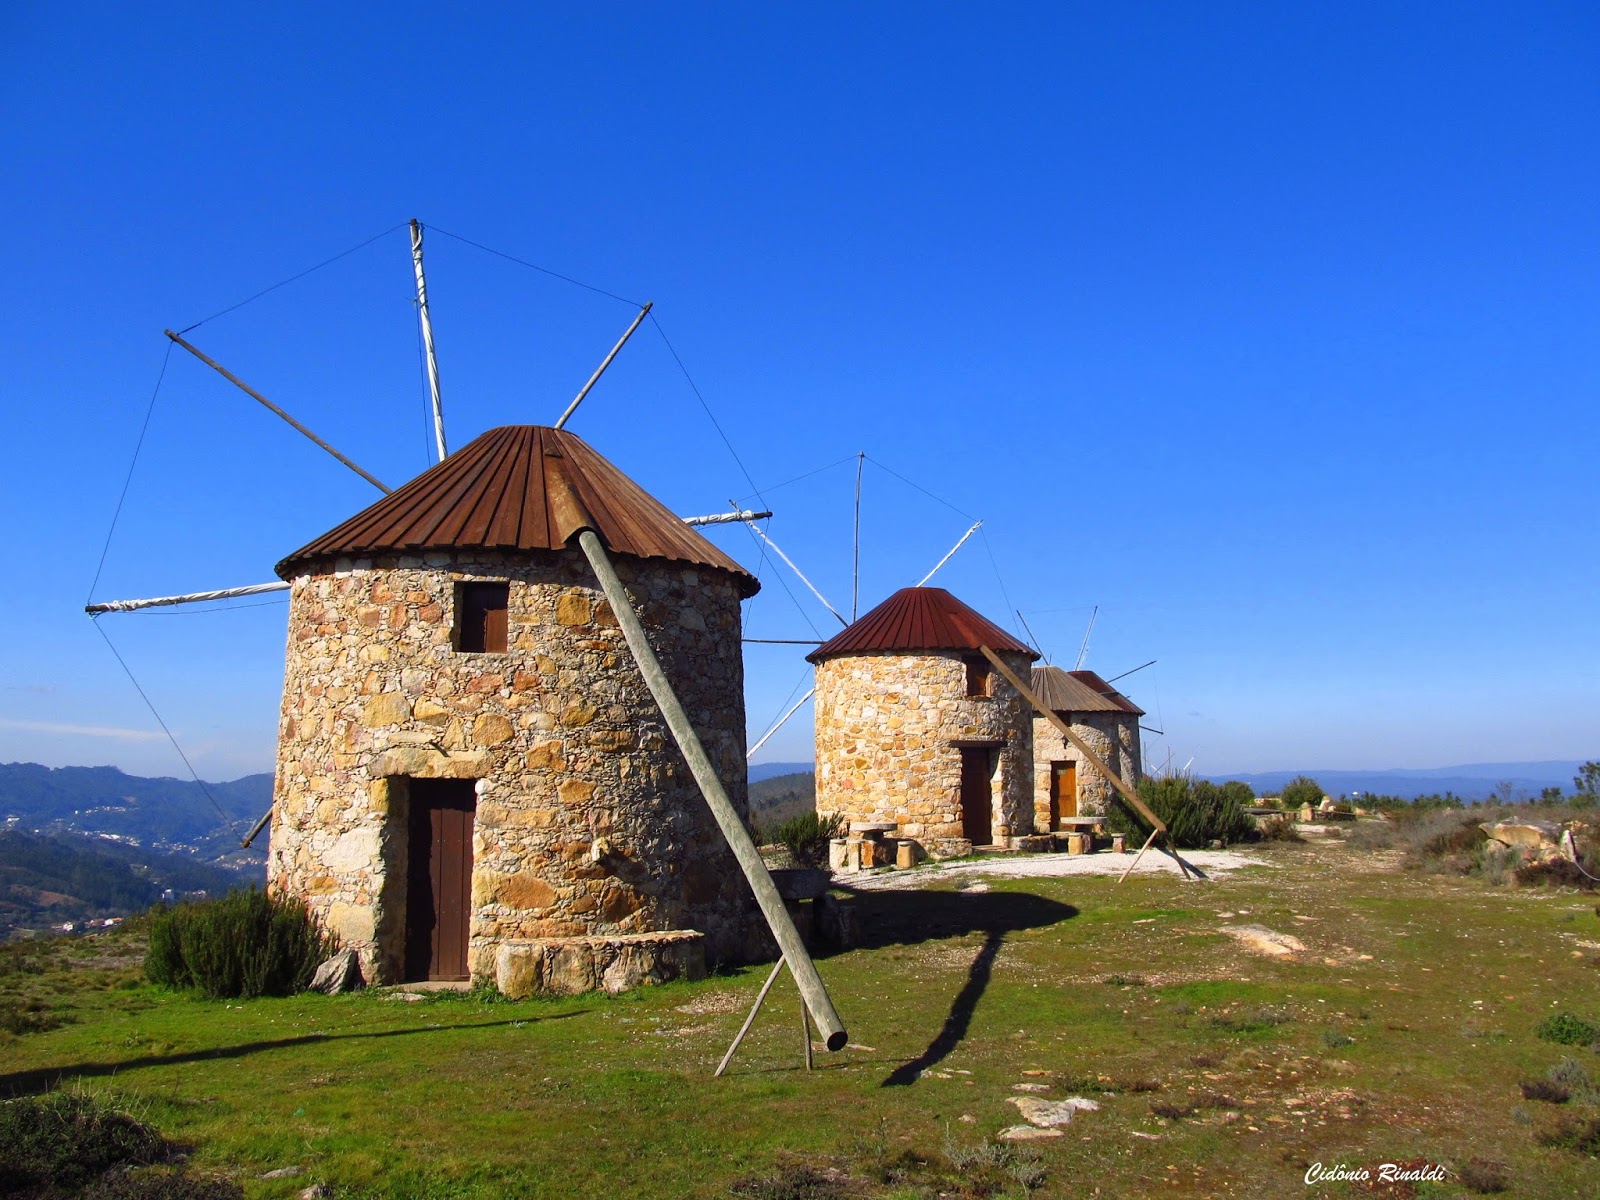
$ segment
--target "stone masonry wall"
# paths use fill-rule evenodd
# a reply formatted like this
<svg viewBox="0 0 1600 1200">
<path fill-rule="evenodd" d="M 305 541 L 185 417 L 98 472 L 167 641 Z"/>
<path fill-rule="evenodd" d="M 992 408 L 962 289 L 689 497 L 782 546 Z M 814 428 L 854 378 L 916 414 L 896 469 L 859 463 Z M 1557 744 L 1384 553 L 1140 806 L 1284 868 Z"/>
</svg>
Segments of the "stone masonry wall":
<svg viewBox="0 0 1600 1200">
<path fill-rule="evenodd" d="M 741 959 L 751 905 L 746 884 L 643 682 L 608 604 L 579 551 L 552 551 L 514 556 L 433 554 L 348 562 L 293 579 L 269 866 L 272 888 L 305 897 L 347 944 L 359 949 L 368 980 L 397 981 L 403 972 L 406 904 L 407 777 L 481 779 L 474 826 L 469 968 L 476 979 L 493 978 L 496 950 L 508 940 L 700 930 L 711 961 Z M 641 610 L 653 644 L 737 810 L 747 808 L 739 597 L 729 577 L 719 571 L 617 555 L 617 571 Z M 457 583 L 509 580 L 507 652 L 460 653 L 453 641 Z"/>
<path fill-rule="evenodd" d="M 960 797 L 961 753 L 952 742 L 1001 743 L 993 789 L 992 828 L 997 845 L 1032 832 L 1032 731 L 1029 704 L 996 673 L 991 678 L 992 697 L 967 698 L 965 661 L 960 653 L 931 651 L 913 654 L 865 654 L 826 659 L 817 664 L 815 676 L 816 808 L 821 813 L 839 813 L 849 821 L 897 822 L 899 836 L 916 839 L 962 837 Z M 1025 654 L 1002 655 L 1008 667 L 1025 678 L 1031 664 Z"/>
<path fill-rule="evenodd" d="M 1098 815 L 1104 812 L 1114 790 L 1112 786 L 1050 722 L 1038 716 L 1033 719 L 1034 733 L 1035 780 L 1033 801 L 1035 826 L 1041 832 L 1049 832 L 1049 793 L 1051 761 L 1076 761 L 1079 815 Z M 1072 729 L 1109 767 L 1128 783 L 1135 785 L 1142 776 L 1141 750 L 1137 717 L 1131 714 L 1106 712 L 1066 714 Z"/>
</svg>

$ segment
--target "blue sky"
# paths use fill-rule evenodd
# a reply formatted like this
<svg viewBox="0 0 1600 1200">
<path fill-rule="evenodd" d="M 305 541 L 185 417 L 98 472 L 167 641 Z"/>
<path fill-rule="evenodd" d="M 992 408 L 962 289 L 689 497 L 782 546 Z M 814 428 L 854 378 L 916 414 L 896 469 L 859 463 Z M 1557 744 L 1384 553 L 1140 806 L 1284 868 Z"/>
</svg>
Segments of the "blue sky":
<svg viewBox="0 0 1600 1200">
<path fill-rule="evenodd" d="M 483 253 L 444 230 L 635 301 L 647 300 L 738 458 L 730 454 L 656 328 L 642 329 L 571 426 L 680 513 L 767 498 L 774 536 L 839 606 L 850 603 L 853 455 L 865 450 L 861 608 L 920 577 L 978 516 L 986 524 L 936 580 L 1005 625 L 1020 608 L 1047 651 L 1070 666 L 1097 604 L 1087 665 L 1109 675 L 1158 658 L 1126 686 L 1151 715 L 1150 756 L 1210 773 L 1306 766 L 1361 768 L 1600 756 L 1596 551 L 1600 266 L 1600 16 L 1591 5 L 507 5 L 465 16 L 432 6 L 64 6 L 18 3 L 0 16 L 4 396 L 11 454 L 1 485 L 13 533 L 0 612 L 15 640 L 0 664 L 0 758 L 186 772 L 82 609 L 173 328 L 183 328 L 389 229 L 361 251 L 193 330 L 191 339 L 390 484 L 429 464 L 404 220 L 422 219 L 452 444 L 502 422 L 552 422 L 632 316 L 629 305 Z M 179 350 L 168 363 L 95 599 L 263 581 L 278 558 L 371 501 L 371 489 Z M 282 603 L 101 621 L 203 776 L 269 770 L 282 663 Z M 746 621 L 752 637 L 824 636 L 838 623 L 768 563 Z M 803 647 L 750 647 L 746 659 L 752 740 L 806 681 Z M 806 711 L 760 757 L 809 758 Z M 754 569 L 761 559 L 744 532 L 713 536 Z"/>
</svg>

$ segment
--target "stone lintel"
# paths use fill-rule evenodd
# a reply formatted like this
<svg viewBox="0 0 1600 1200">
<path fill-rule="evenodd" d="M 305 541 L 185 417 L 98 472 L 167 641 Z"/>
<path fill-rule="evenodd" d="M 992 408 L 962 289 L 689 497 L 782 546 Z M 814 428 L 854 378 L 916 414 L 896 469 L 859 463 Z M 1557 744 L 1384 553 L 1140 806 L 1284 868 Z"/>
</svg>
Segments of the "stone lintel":
<svg viewBox="0 0 1600 1200">
<path fill-rule="evenodd" d="M 374 778 L 397 776 L 446 779 L 474 779 L 488 777 L 492 772 L 492 756 L 479 753 L 445 753 L 429 747 L 401 746 L 387 749 L 376 757 L 368 767 L 368 774 Z"/>
</svg>

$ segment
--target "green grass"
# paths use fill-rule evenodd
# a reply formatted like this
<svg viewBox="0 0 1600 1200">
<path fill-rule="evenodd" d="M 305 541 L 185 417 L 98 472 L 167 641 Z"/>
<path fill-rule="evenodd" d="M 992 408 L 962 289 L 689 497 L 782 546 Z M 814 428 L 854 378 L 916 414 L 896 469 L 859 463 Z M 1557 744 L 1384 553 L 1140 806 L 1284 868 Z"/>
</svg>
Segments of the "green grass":
<svg viewBox="0 0 1600 1200">
<path fill-rule="evenodd" d="M 1573 1056 L 1600 1077 L 1600 1054 L 1539 1039 L 1539 1023 L 1562 1012 L 1600 1019 L 1597 917 L 1574 894 L 1381 869 L 1370 855 L 1336 843 L 1263 847 L 1263 866 L 1205 884 L 1164 877 L 991 880 L 988 892 L 876 893 L 857 897 L 868 944 L 819 963 L 855 1046 L 802 1070 L 798 1001 L 787 979 L 778 986 L 725 1078 L 710 1077 L 766 975 L 765 967 L 618 996 L 515 1002 L 479 993 L 441 994 L 413 1003 L 384 992 L 220 1002 L 160 991 L 138 980 L 137 934 L 55 943 L 0 959 L 0 1013 L 36 1006 L 58 1024 L 0 1034 L 0 1094 L 29 1094 L 57 1085 L 107 1097 L 192 1152 L 192 1170 L 232 1176 L 251 1198 L 287 1198 L 316 1182 L 345 1197 L 781 1196 L 1085 1195 L 1089 1179 L 1103 1196 L 1356 1196 L 1346 1185 L 1303 1185 L 1310 1163 L 1370 1164 L 1419 1157 L 1460 1170 L 1491 1149 L 1516 1197 L 1595 1195 L 1590 1104 L 1524 1102 L 1520 1088 Z M 993 1136 L 1018 1120 L 1015 1085 L 1046 1084 L 1045 1099 L 1092 1095 L 1102 1108 L 1078 1115 L 1059 1138 L 1000 1150 Z M 1296 935 L 1309 947 L 1296 961 L 1254 957 L 1217 929 L 1245 922 Z M 1454 1184 L 1430 1186 L 1419 1195 L 1468 1195 Z M 259 1178 L 283 1166 L 300 1169 L 290 1178 Z"/>
</svg>

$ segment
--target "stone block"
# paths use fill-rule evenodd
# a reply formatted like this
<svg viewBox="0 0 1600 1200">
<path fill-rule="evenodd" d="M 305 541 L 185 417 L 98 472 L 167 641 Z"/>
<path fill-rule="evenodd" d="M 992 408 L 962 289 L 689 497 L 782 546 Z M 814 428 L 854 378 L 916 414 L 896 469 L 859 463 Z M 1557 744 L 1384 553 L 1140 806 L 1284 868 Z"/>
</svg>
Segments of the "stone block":
<svg viewBox="0 0 1600 1200">
<path fill-rule="evenodd" d="M 524 944 L 503 944 L 498 950 L 495 961 L 495 986 L 503 994 L 512 999 L 524 999 L 542 990 L 543 974 L 543 960 L 542 947 Z"/>
<path fill-rule="evenodd" d="M 374 728 L 405 723 L 411 719 L 412 711 L 410 702 L 404 694 L 397 691 L 381 693 L 369 699 L 363 707 L 361 722 L 365 727 Z"/>
<path fill-rule="evenodd" d="M 556 892 L 546 881 L 530 874 L 498 875 L 485 871 L 474 873 L 474 891 L 482 886 L 485 902 L 503 904 L 514 908 L 536 910 L 549 907 L 557 900 Z"/>
<path fill-rule="evenodd" d="M 575 995 L 594 990 L 597 986 L 592 948 L 581 942 L 552 944 L 548 949 L 542 990 L 558 995 Z"/>
<path fill-rule="evenodd" d="M 505 716 L 494 713 L 482 713 L 475 719 L 473 730 L 473 739 L 479 746 L 498 746 L 508 741 L 516 734 L 512 724 Z"/>
<path fill-rule="evenodd" d="M 589 624 L 593 615 L 593 604 L 589 597 L 581 593 L 568 592 L 558 596 L 556 608 L 556 618 L 558 623 L 565 626 L 576 626 Z"/>
<path fill-rule="evenodd" d="M 560 782 L 557 790 L 561 803 L 570 808 L 580 807 L 588 804 L 592 798 L 595 790 L 595 785 L 587 780 L 570 779 Z"/>
<path fill-rule="evenodd" d="M 532 770 L 549 770 L 560 771 L 565 770 L 566 766 L 562 744 L 557 741 L 547 741 L 538 744 L 528 751 L 525 758 L 526 766 Z"/>
<path fill-rule="evenodd" d="M 444 725 L 450 718 L 452 710 L 447 706 L 434 699 L 427 697 L 417 699 L 413 707 L 413 715 L 415 719 L 434 725 Z"/>
</svg>

